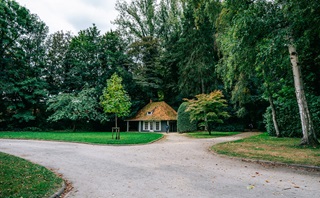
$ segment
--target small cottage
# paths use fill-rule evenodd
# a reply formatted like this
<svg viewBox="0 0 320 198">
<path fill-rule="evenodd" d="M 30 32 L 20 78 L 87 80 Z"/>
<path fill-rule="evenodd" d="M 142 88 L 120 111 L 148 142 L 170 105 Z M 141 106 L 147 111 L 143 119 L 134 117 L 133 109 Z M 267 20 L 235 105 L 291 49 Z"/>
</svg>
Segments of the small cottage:
<svg viewBox="0 0 320 198">
<path fill-rule="evenodd" d="M 163 102 L 153 102 L 151 100 L 149 104 L 148 104 L 140 110 L 138 112 L 135 117 L 132 118 L 127 120 L 127 131 L 151 132 L 165 132 L 166 130 L 166 126 L 168 125 L 170 130 L 168 131 L 173 132 L 177 131 L 177 112 L 170 106 L 167 103 Z"/>
</svg>

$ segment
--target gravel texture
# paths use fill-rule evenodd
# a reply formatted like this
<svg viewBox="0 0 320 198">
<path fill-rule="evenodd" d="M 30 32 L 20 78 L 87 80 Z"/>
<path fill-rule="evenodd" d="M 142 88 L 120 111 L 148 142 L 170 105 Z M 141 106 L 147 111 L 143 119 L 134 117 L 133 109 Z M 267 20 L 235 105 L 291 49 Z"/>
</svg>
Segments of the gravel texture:
<svg viewBox="0 0 320 198">
<path fill-rule="evenodd" d="M 42 141 L 18 140 L 0 140 L 0 151 L 21 157 L 54 170 L 71 182 L 74 188 L 67 196 L 80 198 L 131 197 L 138 198 L 157 197 L 161 198 L 170 197 L 207 197 L 218 198 L 257 197 L 261 198 L 284 197 L 290 198 L 319 197 L 320 193 L 320 173 L 285 167 L 264 166 L 254 163 L 250 163 L 219 156 L 209 151 L 210 146 L 217 143 L 234 140 L 255 134 L 253 133 L 243 133 L 235 136 L 210 139 L 194 139 L 188 138 L 181 134 L 171 133 L 161 140 L 153 144 L 134 146 L 108 146 Z"/>
</svg>

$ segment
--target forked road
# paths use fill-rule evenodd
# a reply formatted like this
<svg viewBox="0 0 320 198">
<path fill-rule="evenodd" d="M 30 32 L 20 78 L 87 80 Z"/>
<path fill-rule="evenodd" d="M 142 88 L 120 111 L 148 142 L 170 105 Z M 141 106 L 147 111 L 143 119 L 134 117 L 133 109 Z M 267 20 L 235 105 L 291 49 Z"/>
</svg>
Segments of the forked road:
<svg viewBox="0 0 320 198">
<path fill-rule="evenodd" d="M 74 188 L 66 197 L 88 198 L 125 197 L 136 198 L 161 197 L 192 197 L 203 198 L 208 197 L 221 198 L 228 197 L 232 198 L 253 197 L 265 198 L 278 197 L 296 198 L 319 197 L 320 193 L 320 173 L 304 171 L 286 168 L 264 167 L 260 165 L 227 158 L 216 155 L 208 151 L 209 147 L 216 143 L 236 139 L 240 136 L 211 139 L 191 139 L 179 134 L 169 134 L 166 138 L 153 144 L 136 146 L 105 146 L 70 143 L 39 141 L 11 140 L 0 140 L 0 151 L 19 156 L 52 169 L 64 175 L 64 178 L 72 182 Z"/>
</svg>

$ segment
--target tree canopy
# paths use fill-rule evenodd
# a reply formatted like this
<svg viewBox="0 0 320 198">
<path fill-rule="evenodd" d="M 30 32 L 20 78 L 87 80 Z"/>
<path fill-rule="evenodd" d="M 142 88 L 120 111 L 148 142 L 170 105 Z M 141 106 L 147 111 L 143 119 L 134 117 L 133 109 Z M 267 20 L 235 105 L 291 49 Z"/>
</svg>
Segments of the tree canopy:
<svg viewBox="0 0 320 198">
<path fill-rule="evenodd" d="M 73 125 L 73 130 L 77 129 L 76 128 L 76 123 L 84 122 L 97 121 L 101 121 L 101 122 L 106 120 L 105 115 L 104 117 L 99 109 L 99 104 L 95 95 L 95 89 L 93 88 L 84 87 L 78 94 L 72 93 L 62 93 L 48 100 L 48 106 L 47 111 L 52 111 L 53 113 L 48 117 L 48 121 L 53 122 L 68 120 L 72 121 Z"/>
</svg>

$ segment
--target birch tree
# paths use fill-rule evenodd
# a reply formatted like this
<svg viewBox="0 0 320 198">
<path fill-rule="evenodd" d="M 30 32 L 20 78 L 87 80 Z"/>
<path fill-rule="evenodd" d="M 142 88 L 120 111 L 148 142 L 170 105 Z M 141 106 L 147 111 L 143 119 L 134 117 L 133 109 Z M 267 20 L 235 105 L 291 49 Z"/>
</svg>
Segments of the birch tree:
<svg viewBox="0 0 320 198">
<path fill-rule="evenodd" d="M 301 67 L 299 63 L 298 57 L 297 50 L 293 43 L 288 44 L 288 48 L 290 56 L 290 60 L 292 65 L 292 69 L 294 77 L 294 82 L 295 90 L 297 101 L 299 107 L 299 111 L 301 122 L 303 137 L 300 144 L 303 145 L 318 145 L 319 143 L 317 139 L 313 124 L 311 115 L 308 106 L 307 100 L 305 94 L 304 87 L 301 70 Z"/>
<path fill-rule="evenodd" d="M 314 19 L 311 18 L 320 18 L 319 8 L 320 10 L 319 2 L 315 0 L 304 0 L 298 1 L 290 0 L 286 1 L 280 0 L 277 2 L 282 9 L 278 11 L 284 13 L 284 21 L 288 24 L 283 27 L 286 28 L 286 33 L 285 37 L 287 45 L 294 78 L 294 82 L 295 90 L 297 101 L 299 107 L 299 111 L 303 136 L 300 145 L 319 145 L 319 141 L 317 139 L 310 112 L 308 107 L 302 73 L 301 71 L 303 67 L 300 63 L 298 57 L 298 50 L 296 43 L 307 42 L 309 38 L 307 40 L 306 36 L 315 36 L 319 37 L 319 35 L 313 35 L 308 32 L 311 31 L 319 32 L 318 28 L 315 29 L 316 24 L 309 23 Z M 301 19 L 300 18 L 301 16 L 305 16 Z M 305 53 L 309 53 L 306 50 Z"/>
<path fill-rule="evenodd" d="M 279 76 L 282 72 L 276 68 L 281 68 L 283 72 L 290 76 L 286 71 L 290 71 L 290 63 L 293 73 L 294 87 L 295 89 L 301 122 L 303 137 L 301 141 L 301 145 L 315 145 L 319 144 L 314 129 L 312 121 L 312 117 L 309 111 L 304 85 L 302 78 L 302 70 L 307 67 L 298 61 L 298 50 L 302 53 L 311 54 L 310 49 L 307 44 L 314 38 L 318 38 L 317 31 L 315 24 L 319 23 L 315 19 L 319 18 L 319 4 L 315 1 L 304 1 L 286 0 L 268 1 L 264 0 L 256 1 L 250 1 L 242 0 L 246 3 L 241 5 L 235 10 L 236 3 L 233 1 L 225 1 L 225 9 L 221 13 L 227 15 L 221 19 L 226 19 L 227 23 L 220 20 L 220 27 L 223 27 L 223 35 L 219 35 L 220 46 L 224 55 L 222 65 L 229 70 L 223 70 L 226 77 L 225 81 L 235 88 L 241 82 L 246 82 L 248 79 L 248 75 L 255 76 L 262 72 L 263 81 L 267 85 L 265 88 L 266 92 L 269 96 L 270 105 L 273 106 L 272 94 L 270 90 L 274 76 Z M 247 73 L 247 79 L 239 78 L 234 78 L 244 73 Z M 273 114 L 274 122 L 276 117 L 275 112 L 273 107 Z M 270 53 L 270 49 L 278 49 L 275 51 Z M 304 59 L 302 63 L 308 63 Z M 266 72 L 268 70 L 277 72 Z M 274 126 L 277 127 L 276 121 Z M 309 64 L 313 64 L 309 60 Z M 240 96 L 244 93 L 240 92 Z"/>
</svg>

